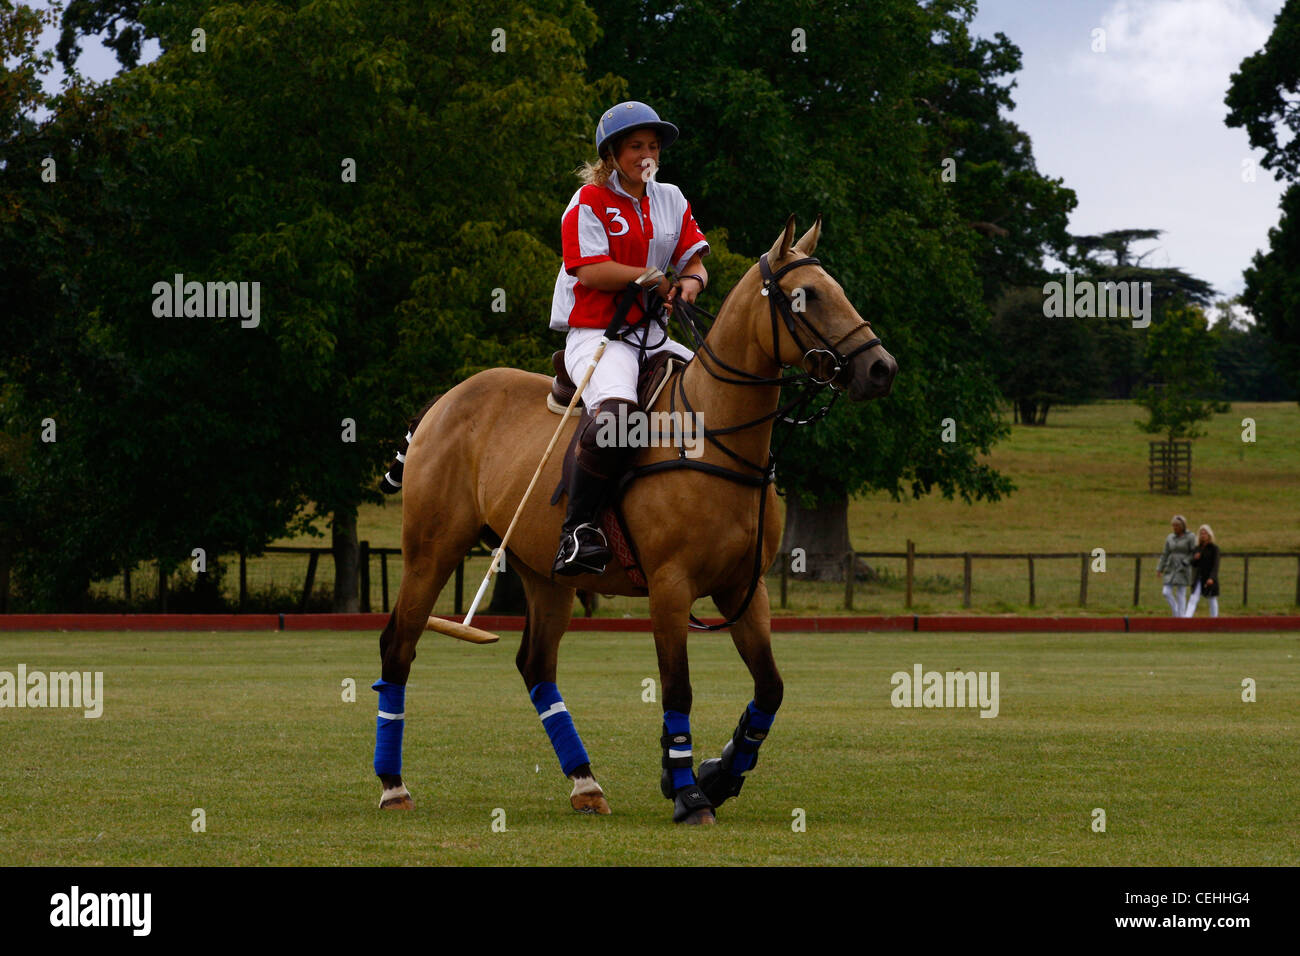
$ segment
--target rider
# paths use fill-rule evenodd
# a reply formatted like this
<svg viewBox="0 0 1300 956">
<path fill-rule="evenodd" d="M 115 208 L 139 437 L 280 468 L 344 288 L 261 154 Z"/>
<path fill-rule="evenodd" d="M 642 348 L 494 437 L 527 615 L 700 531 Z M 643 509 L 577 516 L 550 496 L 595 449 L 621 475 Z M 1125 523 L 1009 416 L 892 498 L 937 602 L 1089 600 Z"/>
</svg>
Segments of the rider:
<svg viewBox="0 0 1300 956">
<path fill-rule="evenodd" d="M 678 273 L 676 283 L 661 277 L 655 290 L 669 304 L 678 296 L 692 303 L 709 281 L 701 259 L 711 251 L 679 187 L 654 180 L 660 153 L 677 139 L 679 130 L 644 103 L 628 100 L 603 113 L 594 133 L 599 163 L 586 163 L 578 172 L 585 184 L 573 195 L 562 218 L 563 262 L 555 282 L 550 328 L 566 332 L 565 365 L 572 380 L 580 381 L 628 285 L 650 268 Z M 644 291 L 626 314 L 629 329 L 623 339 L 610 341 L 581 397 L 586 407 L 579 422 L 578 450 L 567 483 L 569 501 L 553 573 L 560 575 L 601 574 L 611 556 L 603 531 L 593 523 L 608 494 L 630 462 L 635 449 L 599 444 L 600 414 L 616 417 L 620 403 L 629 417 L 638 410 L 636 390 L 641 352 L 647 357 L 666 349 L 687 360 L 694 353 L 671 339 L 657 317 L 644 321 L 650 303 Z"/>
</svg>

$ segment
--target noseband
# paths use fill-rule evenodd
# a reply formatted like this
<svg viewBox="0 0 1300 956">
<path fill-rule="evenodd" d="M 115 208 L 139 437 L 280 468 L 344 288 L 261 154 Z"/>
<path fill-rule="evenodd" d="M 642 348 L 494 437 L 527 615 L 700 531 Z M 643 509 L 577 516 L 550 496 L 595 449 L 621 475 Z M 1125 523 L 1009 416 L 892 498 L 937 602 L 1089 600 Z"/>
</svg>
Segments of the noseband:
<svg viewBox="0 0 1300 956">
<path fill-rule="evenodd" d="M 760 273 L 763 280 L 763 287 L 760 294 L 768 298 L 772 325 L 774 357 L 779 366 L 785 367 L 786 363 L 781 361 L 778 322 L 779 315 L 798 349 L 802 351 L 805 370 L 812 381 L 819 385 L 830 385 L 833 389 L 842 390 L 834 382 L 858 354 L 882 344 L 879 337 L 873 337 L 846 355 L 839 352 L 839 346 L 864 327 L 870 332 L 869 323 L 862 321 L 833 344 L 814 326 L 802 317 L 802 324 L 820 342 L 820 346 L 809 347 L 798 333 L 795 315 L 803 316 L 802 310 L 796 314 L 788 297 L 777 281 L 782 276 L 793 269 L 807 265 L 820 265 L 820 260 L 810 256 L 790 262 L 774 273 L 769 264 L 766 252 L 759 260 Z M 833 364 L 834 370 L 825 380 L 820 378 L 808 368 L 810 356 L 827 355 Z"/>
</svg>

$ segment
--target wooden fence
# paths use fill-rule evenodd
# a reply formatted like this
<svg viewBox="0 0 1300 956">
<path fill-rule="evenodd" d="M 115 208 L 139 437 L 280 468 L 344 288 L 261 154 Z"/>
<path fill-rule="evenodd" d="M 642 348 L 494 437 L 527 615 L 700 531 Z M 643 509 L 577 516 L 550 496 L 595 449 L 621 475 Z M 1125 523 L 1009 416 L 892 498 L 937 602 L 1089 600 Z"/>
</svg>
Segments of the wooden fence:
<svg viewBox="0 0 1300 956">
<path fill-rule="evenodd" d="M 1079 607 L 1086 607 L 1090 570 L 1094 557 L 1091 552 L 1021 553 L 959 552 L 918 552 L 910 539 L 905 552 L 847 552 L 844 557 L 845 581 L 844 609 L 853 610 L 855 576 L 852 572 L 857 559 L 902 559 L 905 563 L 904 608 L 912 608 L 916 561 L 931 559 L 961 559 L 963 564 L 963 608 L 971 608 L 973 561 L 1024 561 L 1026 570 L 1028 606 L 1034 606 L 1037 598 L 1035 576 L 1036 562 L 1052 560 L 1070 560 L 1079 562 Z M 1243 560 L 1241 580 L 1243 606 L 1248 605 L 1250 564 L 1252 558 L 1294 558 L 1297 562 L 1295 589 L 1295 604 L 1300 607 L 1300 552 L 1238 552 L 1225 557 Z M 1149 560 L 1151 570 L 1157 567 L 1159 558 L 1150 553 L 1138 552 L 1105 552 L 1107 562 L 1113 559 L 1134 560 L 1133 607 L 1140 605 L 1143 559 Z M 789 554 L 780 554 L 778 558 L 780 582 L 780 608 L 788 606 L 788 585 L 791 563 Z"/>
<path fill-rule="evenodd" d="M 848 571 L 856 566 L 857 559 L 902 561 L 903 608 L 912 609 L 917 582 L 917 563 L 928 561 L 960 561 L 962 566 L 961 591 L 963 608 L 971 608 L 976 563 L 1017 561 L 1023 565 L 1028 606 L 1038 604 L 1037 573 L 1045 562 L 1074 562 L 1078 569 L 1078 607 L 1087 607 L 1093 554 L 1089 552 L 962 552 L 917 551 L 914 541 L 908 541 L 905 551 L 855 551 L 844 554 L 843 610 L 854 610 L 856 576 Z M 360 611 L 389 610 L 396 595 L 396 579 L 389 559 L 401 560 L 399 547 L 374 547 L 362 540 L 358 562 Z M 331 548 L 282 546 L 265 548 L 262 555 L 298 555 L 308 558 L 300 587 L 291 588 L 297 611 L 304 612 L 317 584 L 317 572 L 322 556 L 332 560 Z M 1252 561 L 1289 559 L 1296 560 L 1295 604 L 1300 607 L 1300 552 L 1272 552 L 1255 551 L 1225 553 L 1223 562 L 1240 562 L 1241 605 L 1249 604 Z M 1147 552 L 1105 552 L 1106 561 L 1133 561 L 1132 605 L 1136 607 L 1141 603 L 1143 567 L 1149 575 L 1158 563 L 1157 555 Z M 791 555 L 782 553 L 768 571 L 769 587 L 779 579 L 779 607 L 788 608 L 791 579 L 799 580 L 791 570 Z M 490 557 L 490 551 L 480 547 L 469 552 L 456 568 L 453 581 L 454 613 L 464 613 L 466 559 Z M 245 610 L 249 601 L 248 566 L 258 559 L 238 555 L 238 609 Z M 166 610 L 167 576 L 158 574 L 159 609 Z M 125 598 L 131 603 L 131 573 L 126 571 L 121 578 Z M 1276 581 L 1271 588 L 1276 598 Z"/>
</svg>

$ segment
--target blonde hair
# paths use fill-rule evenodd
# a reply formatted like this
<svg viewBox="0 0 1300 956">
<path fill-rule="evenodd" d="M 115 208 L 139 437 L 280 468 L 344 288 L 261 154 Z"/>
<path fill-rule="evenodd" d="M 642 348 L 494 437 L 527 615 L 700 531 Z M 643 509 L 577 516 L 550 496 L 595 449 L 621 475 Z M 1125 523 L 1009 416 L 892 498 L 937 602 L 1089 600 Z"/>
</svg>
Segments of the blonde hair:
<svg viewBox="0 0 1300 956">
<path fill-rule="evenodd" d="M 590 162 L 585 162 L 574 170 L 575 174 L 582 180 L 584 184 L 604 186 L 615 172 L 617 167 L 614 158 L 614 153 L 612 151 L 594 163 Z"/>
<path fill-rule="evenodd" d="M 1172 517 L 1171 522 L 1177 522 L 1181 523 L 1184 529 L 1182 533 L 1187 533 L 1188 527 L 1186 520 L 1181 514 L 1176 514 Z"/>
<path fill-rule="evenodd" d="M 1213 544 L 1215 541 L 1214 533 L 1208 524 L 1202 524 L 1198 529 L 1198 537 L 1201 530 L 1204 531 L 1208 534 L 1209 539 Z"/>
</svg>

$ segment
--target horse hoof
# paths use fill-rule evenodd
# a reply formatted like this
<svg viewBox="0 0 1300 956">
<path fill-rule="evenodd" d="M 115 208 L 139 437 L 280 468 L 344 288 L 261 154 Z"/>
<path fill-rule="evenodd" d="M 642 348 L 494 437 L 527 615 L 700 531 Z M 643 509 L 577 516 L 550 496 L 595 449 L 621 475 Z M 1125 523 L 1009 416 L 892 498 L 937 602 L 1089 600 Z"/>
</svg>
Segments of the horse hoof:
<svg viewBox="0 0 1300 956">
<path fill-rule="evenodd" d="M 414 810 L 413 799 L 403 784 L 402 786 L 386 789 L 381 797 L 380 810 Z"/>
<path fill-rule="evenodd" d="M 605 798 L 603 791 L 593 778 L 589 777 L 574 778 L 574 785 L 571 795 L 571 804 L 574 810 L 581 813 L 599 815 L 610 815 L 612 812 Z"/>
<path fill-rule="evenodd" d="M 682 825 L 713 825 L 717 822 L 715 816 L 711 810 L 707 809 L 700 809 L 689 814 L 684 820 L 680 821 Z"/>
<path fill-rule="evenodd" d="M 595 815 L 609 815 L 613 813 L 603 794 L 598 793 L 594 794 L 576 794 L 571 797 L 571 804 L 574 810 L 580 813 Z"/>
</svg>

